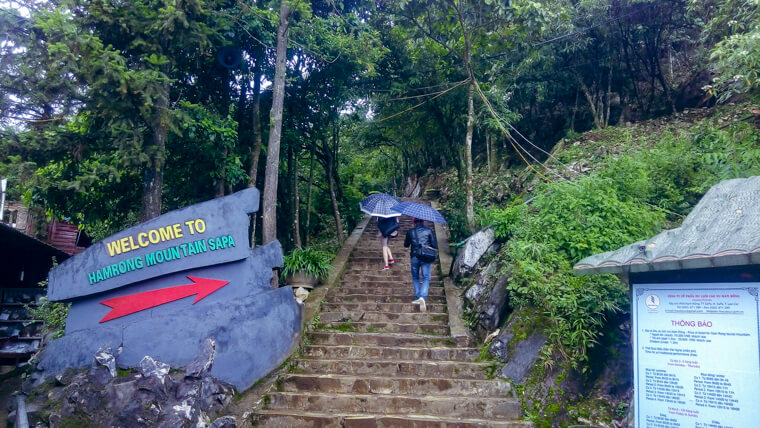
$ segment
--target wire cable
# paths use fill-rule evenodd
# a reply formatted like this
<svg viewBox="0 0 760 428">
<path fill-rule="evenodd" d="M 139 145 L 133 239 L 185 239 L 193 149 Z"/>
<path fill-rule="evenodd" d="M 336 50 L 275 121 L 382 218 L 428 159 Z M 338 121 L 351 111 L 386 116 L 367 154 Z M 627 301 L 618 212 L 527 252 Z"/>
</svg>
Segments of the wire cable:
<svg viewBox="0 0 760 428">
<path fill-rule="evenodd" d="M 465 83 L 469 82 L 469 79 L 467 79 L 446 90 L 441 92 L 434 96 L 413 106 L 399 112 L 383 118 L 377 120 L 377 124 L 378 123 L 385 121 L 398 116 L 421 106 L 428 102 L 437 98 L 455 89 Z"/>
<path fill-rule="evenodd" d="M 540 172 L 529 162 L 518 148 L 519 144 L 508 132 L 499 119 L 489 100 L 485 96 L 476 80 L 473 79 L 473 83 L 480 97 L 492 115 L 497 121 L 499 127 L 505 135 L 512 146 L 526 165 L 540 177 L 549 182 L 553 181 Z M 523 147 L 523 150 L 527 152 Z M 565 178 L 560 176 L 561 178 Z"/>
<path fill-rule="evenodd" d="M 438 95 L 444 92 L 446 92 L 446 90 L 442 90 L 444 91 L 440 91 L 429 93 L 418 95 L 413 95 L 401 97 L 385 99 L 384 102 L 404 100 L 420 98 L 431 96 Z M 456 82 L 457 85 L 465 82 L 469 79 L 465 79 L 465 80 L 458 82 Z M 436 86 L 440 86 L 442 85 L 438 85 Z"/>
</svg>

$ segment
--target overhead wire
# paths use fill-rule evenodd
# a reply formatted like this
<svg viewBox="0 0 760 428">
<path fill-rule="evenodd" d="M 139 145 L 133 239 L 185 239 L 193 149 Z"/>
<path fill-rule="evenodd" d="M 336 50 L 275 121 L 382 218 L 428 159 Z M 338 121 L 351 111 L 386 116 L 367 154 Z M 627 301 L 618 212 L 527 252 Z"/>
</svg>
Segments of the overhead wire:
<svg viewBox="0 0 760 428">
<path fill-rule="evenodd" d="M 542 46 L 546 44 L 554 42 L 592 29 L 600 27 L 614 21 L 624 18 L 628 17 L 638 12 L 638 9 L 625 14 L 614 17 L 611 17 L 606 20 L 596 24 L 586 27 L 581 28 L 565 34 L 543 41 L 533 44 L 534 47 Z"/>
<path fill-rule="evenodd" d="M 502 123 L 492 106 L 490 102 L 482 91 L 477 81 L 473 79 L 473 83 L 479 95 L 491 114 L 496 120 L 499 127 L 505 135 L 512 146 L 523 161 L 528 167 L 540 177 L 549 182 L 553 181 L 539 171 L 529 162 L 518 148 L 519 147 L 529 155 L 532 157 L 529 152 L 518 143 L 509 133 Z M 565 178 L 555 172 L 560 178 L 564 179 Z M 543 168 L 548 168 L 542 164 Z"/>
<path fill-rule="evenodd" d="M 386 100 L 382 100 L 386 102 L 392 101 L 396 101 L 412 99 L 420 98 L 437 95 L 447 91 L 448 90 L 440 91 L 429 93 L 417 95 L 413 95 L 401 97 L 385 99 Z M 461 84 L 467 81 L 469 79 L 465 79 L 465 80 L 455 83 L 455 85 Z M 441 84 L 436 86 L 442 86 Z M 454 82 L 450 82 L 450 84 Z"/>
<path fill-rule="evenodd" d="M 452 87 L 440 92 L 436 95 L 415 105 L 396 113 L 386 117 L 377 120 L 378 123 L 382 122 L 401 115 L 414 109 L 418 108 L 426 103 L 435 99 L 457 88 L 463 84 L 469 82 L 469 79 L 466 79 Z"/>
</svg>

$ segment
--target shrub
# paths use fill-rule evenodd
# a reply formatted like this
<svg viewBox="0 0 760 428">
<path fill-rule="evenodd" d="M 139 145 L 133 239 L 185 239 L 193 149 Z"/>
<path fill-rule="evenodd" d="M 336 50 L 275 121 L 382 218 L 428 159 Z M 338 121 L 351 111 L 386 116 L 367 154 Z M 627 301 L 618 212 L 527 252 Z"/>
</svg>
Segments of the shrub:
<svg viewBox="0 0 760 428">
<path fill-rule="evenodd" d="M 299 272 L 318 277 L 322 277 L 327 275 L 331 268 L 331 257 L 327 253 L 311 248 L 297 248 L 284 257 L 284 262 L 283 275 L 286 276 Z"/>
</svg>

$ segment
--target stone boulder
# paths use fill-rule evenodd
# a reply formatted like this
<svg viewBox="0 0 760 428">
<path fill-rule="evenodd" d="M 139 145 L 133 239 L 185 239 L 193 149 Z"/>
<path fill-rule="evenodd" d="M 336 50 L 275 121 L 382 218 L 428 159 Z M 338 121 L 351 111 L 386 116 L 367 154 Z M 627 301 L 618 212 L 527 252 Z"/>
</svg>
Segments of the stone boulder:
<svg viewBox="0 0 760 428">
<path fill-rule="evenodd" d="M 478 272 L 473 285 L 465 292 L 464 297 L 468 312 L 475 315 L 476 322 L 475 331 L 478 336 L 483 338 L 502 324 L 508 309 L 506 288 L 509 275 L 500 275 L 499 270 L 501 265 L 498 261 L 494 261 Z"/>
<path fill-rule="evenodd" d="M 185 367 L 185 375 L 191 377 L 200 378 L 212 368 L 215 355 L 215 341 L 208 337 L 202 344 L 200 353 L 198 355 L 194 360 Z"/>
<path fill-rule="evenodd" d="M 235 419 L 231 417 L 216 418 L 230 404 L 235 392 L 232 386 L 222 382 L 208 374 L 214 360 L 214 342 L 208 339 L 196 359 L 183 370 L 171 370 L 170 366 L 149 356 L 145 356 L 137 370 L 122 370 L 112 376 L 108 355 L 113 355 L 105 349 L 99 351 L 90 367 L 78 372 L 67 371 L 57 383 L 47 383 L 39 386 L 29 407 L 43 409 L 33 415 L 35 423 L 45 426 L 113 426 L 136 427 L 148 426 L 163 427 L 191 426 L 202 427 L 235 427 Z"/>
<path fill-rule="evenodd" d="M 495 281 L 493 286 L 488 294 L 486 299 L 481 303 L 479 313 L 478 311 L 479 326 L 487 332 L 493 331 L 502 324 L 508 308 L 507 301 L 507 282 L 510 275 L 502 275 Z"/>
<path fill-rule="evenodd" d="M 456 282 L 461 278 L 472 273 L 483 256 L 494 244 L 495 238 L 493 229 L 487 228 L 476 233 L 468 238 L 463 248 L 460 249 L 456 258 L 452 266 L 452 271 L 453 277 Z"/>
<path fill-rule="evenodd" d="M 540 351 L 546 343 L 547 338 L 531 320 L 528 311 L 524 309 L 519 312 L 513 313 L 509 321 L 502 330 L 498 337 L 494 339 L 489 348 L 489 352 L 503 362 L 502 376 L 516 383 L 524 384 L 531 370 L 539 361 Z"/>
</svg>

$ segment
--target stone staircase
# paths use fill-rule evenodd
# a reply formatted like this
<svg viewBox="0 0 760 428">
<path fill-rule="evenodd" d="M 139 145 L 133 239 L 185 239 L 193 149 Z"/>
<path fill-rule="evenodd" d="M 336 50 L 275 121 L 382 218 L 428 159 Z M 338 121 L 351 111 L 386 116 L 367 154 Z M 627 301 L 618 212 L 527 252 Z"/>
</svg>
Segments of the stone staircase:
<svg viewBox="0 0 760 428">
<path fill-rule="evenodd" d="M 254 427 L 490 427 L 528 428 L 534 425 L 520 420 L 521 407 L 506 382 L 488 379 L 488 363 L 476 362 L 480 350 L 450 337 L 446 300 L 438 265 L 433 266 L 426 313 L 410 303 L 414 299 L 408 250 L 403 248 L 403 236 L 412 225 L 410 219 L 402 216 L 399 237 L 391 240 L 391 248 L 396 262 L 389 271 L 382 271 L 382 256 L 374 222 L 369 223 L 352 253 L 349 262 L 338 286 L 330 290 L 322 304 L 319 325 L 307 337 L 300 356 L 292 361 L 288 372 L 278 378 L 272 391 L 264 398 L 265 406 L 254 415 Z"/>
</svg>

